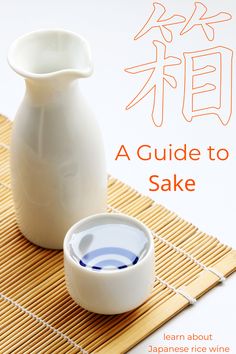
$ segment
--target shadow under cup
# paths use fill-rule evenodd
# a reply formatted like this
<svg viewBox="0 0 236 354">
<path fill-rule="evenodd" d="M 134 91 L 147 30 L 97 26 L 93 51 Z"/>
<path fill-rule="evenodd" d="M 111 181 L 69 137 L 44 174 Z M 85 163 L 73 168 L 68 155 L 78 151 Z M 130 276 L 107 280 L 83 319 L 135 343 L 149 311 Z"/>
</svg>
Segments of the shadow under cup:
<svg viewBox="0 0 236 354">
<path fill-rule="evenodd" d="M 150 294 L 154 283 L 154 248 L 152 236 L 149 230 L 140 222 L 134 218 L 121 214 L 111 214 L 108 213 L 91 216 L 76 223 L 67 233 L 64 242 L 64 261 L 66 284 L 71 297 L 81 306 L 86 309 L 93 312 L 105 314 L 115 314 L 125 312 L 133 309 L 142 304 Z"/>
</svg>

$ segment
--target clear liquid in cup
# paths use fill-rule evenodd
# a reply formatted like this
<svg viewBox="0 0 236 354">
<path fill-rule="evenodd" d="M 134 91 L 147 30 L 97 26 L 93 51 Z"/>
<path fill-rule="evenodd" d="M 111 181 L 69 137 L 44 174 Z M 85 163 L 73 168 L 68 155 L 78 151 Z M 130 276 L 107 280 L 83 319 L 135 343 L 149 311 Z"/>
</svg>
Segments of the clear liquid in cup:
<svg viewBox="0 0 236 354">
<path fill-rule="evenodd" d="M 143 230 L 131 224 L 118 221 L 114 219 L 114 221 L 109 220 L 109 224 L 104 221 L 104 223 L 89 225 L 84 229 L 76 231 L 71 235 L 68 246 L 71 257 L 79 264 L 83 267 L 89 268 L 96 271 L 109 270 L 120 270 L 134 265 L 142 259 L 148 250 L 149 241 Z"/>
</svg>

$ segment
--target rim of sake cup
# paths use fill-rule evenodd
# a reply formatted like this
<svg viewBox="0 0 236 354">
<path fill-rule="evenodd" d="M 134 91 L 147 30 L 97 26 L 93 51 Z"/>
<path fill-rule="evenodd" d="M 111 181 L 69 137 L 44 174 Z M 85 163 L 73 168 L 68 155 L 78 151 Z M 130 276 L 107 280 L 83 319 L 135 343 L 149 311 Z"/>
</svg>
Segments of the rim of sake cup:
<svg viewBox="0 0 236 354">
<path fill-rule="evenodd" d="M 143 224 L 142 222 L 131 216 L 121 213 L 111 214 L 113 213 L 98 213 L 100 214 L 95 214 L 82 219 L 72 225 L 70 229 L 68 230 L 64 239 L 63 248 L 64 255 L 66 255 L 69 260 L 82 271 L 86 273 L 94 274 L 96 276 L 102 276 L 105 274 L 110 275 L 116 273 L 122 273 L 131 271 L 132 269 L 142 267 L 143 263 L 145 263 L 146 259 L 150 257 L 153 252 L 154 254 L 154 246 L 152 234 L 148 227 Z M 77 262 L 73 259 L 69 252 L 68 246 L 69 240 L 73 233 L 77 231 L 80 232 L 79 229 L 82 225 L 94 220 L 95 221 L 101 219 L 101 220 L 105 218 L 110 219 L 110 218 L 122 220 L 129 222 L 138 229 L 144 232 L 145 236 L 148 240 L 148 243 L 146 247 L 146 252 L 142 258 L 135 264 L 129 267 L 121 269 L 108 270 L 104 269 L 100 272 L 101 271 L 95 271 L 89 267 L 83 267 Z M 99 225 L 99 223 L 96 224 Z"/>
</svg>

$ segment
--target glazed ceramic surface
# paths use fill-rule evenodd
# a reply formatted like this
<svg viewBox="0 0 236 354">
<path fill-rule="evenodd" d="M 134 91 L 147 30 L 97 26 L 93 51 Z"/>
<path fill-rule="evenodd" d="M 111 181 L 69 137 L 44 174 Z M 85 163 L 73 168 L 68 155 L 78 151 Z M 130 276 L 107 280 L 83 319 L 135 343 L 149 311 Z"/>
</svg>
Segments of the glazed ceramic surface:
<svg viewBox="0 0 236 354">
<path fill-rule="evenodd" d="M 84 219 L 73 225 L 66 235 L 64 242 L 64 263 L 67 288 L 71 296 L 77 304 L 90 311 L 103 314 L 116 314 L 132 310 L 142 304 L 148 297 L 152 290 L 154 282 L 154 248 L 152 236 L 150 232 L 142 223 L 131 217 L 121 214 L 99 214 Z"/>
<path fill-rule="evenodd" d="M 90 52 L 87 42 L 76 34 L 62 30 L 44 30 L 30 33 L 16 40 L 12 45 L 9 51 L 8 60 L 11 67 L 19 74 L 25 78 L 26 86 L 26 92 L 15 118 L 11 146 L 11 163 L 12 187 L 18 224 L 23 234 L 32 242 L 43 247 L 59 249 L 63 248 L 63 239 L 70 226 L 78 220 L 89 215 L 105 211 L 106 207 L 106 186 L 107 182 L 104 151 L 102 139 L 98 125 L 91 111 L 81 95 L 77 79 L 88 77 L 92 72 L 92 68 Z"/>
</svg>

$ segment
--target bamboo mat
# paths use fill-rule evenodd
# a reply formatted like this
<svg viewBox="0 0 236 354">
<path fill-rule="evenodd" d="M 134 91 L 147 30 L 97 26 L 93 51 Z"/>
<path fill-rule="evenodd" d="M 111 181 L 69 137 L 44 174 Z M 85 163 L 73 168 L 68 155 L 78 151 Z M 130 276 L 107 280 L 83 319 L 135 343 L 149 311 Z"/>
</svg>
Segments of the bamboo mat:
<svg viewBox="0 0 236 354">
<path fill-rule="evenodd" d="M 236 253 L 228 246 L 221 244 L 217 239 L 206 234 L 164 207 L 153 202 L 150 198 L 142 196 L 130 187 L 111 177 L 108 180 L 108 209 L 112 212 L 119 211 L 133 216 L 142 221 L 152 230 L 155 243 L 156 257 L 156 280 L 154 290 L 147 302 L 134 311 L 116 316 L 106 316 L 90 313 L 76 305 L 68 295 L 65 286 L 63 270 L 63 255 L 61 251 L 41 249 L 27 241 L 21 234 L 16 223 L 10 187 L 9 162 L 9 138 L 12 124 L 5 118 L 0 116 L 0 199 L 1 269 L 1 298 L 3 331 L 1 337 L 0 352 L 4 354 L 11 353 L 57 353 L 61 354 L 84 353 L 117 354 L 125 353 L 132 347 L 205 293 L 220 282 L 223 276 L 228 277 L 236 268 Z M 227 296 L 227 287 L 224 294 Z"/>
</svg>

